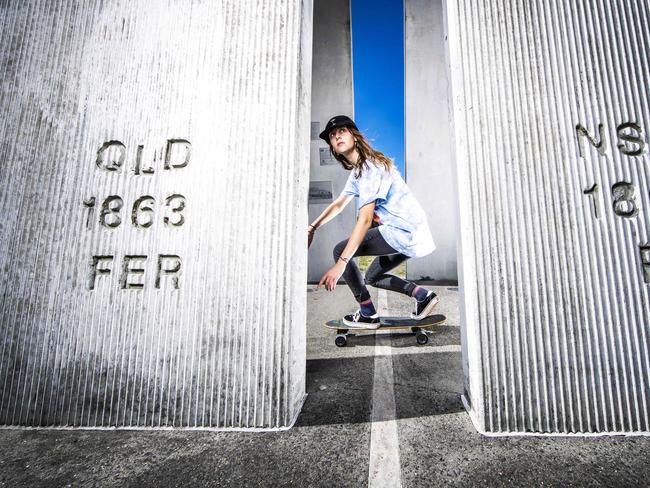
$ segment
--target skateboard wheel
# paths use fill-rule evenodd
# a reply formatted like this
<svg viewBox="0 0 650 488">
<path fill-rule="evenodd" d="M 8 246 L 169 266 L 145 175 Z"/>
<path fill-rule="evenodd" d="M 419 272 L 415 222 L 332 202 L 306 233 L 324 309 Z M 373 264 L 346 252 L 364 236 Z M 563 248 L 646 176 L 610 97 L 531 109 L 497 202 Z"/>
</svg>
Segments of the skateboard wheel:
<svg viewBox="0 0 650 488">
<path fill-rule="evenodd" d="M 347 341 L 346 337 L 342 335 L 338 335 L 335 339 L 335 342 L 336 346 L 341 347 L 342 347 L 346 346 L 347 342 Z"/>
<path fill-rule="evenodd" d="M 423 345 L 427 343 L 428 341 L 428 337 L 426 333 L 419 333 L 416 338 L 418 344 Z"/>
</svg>

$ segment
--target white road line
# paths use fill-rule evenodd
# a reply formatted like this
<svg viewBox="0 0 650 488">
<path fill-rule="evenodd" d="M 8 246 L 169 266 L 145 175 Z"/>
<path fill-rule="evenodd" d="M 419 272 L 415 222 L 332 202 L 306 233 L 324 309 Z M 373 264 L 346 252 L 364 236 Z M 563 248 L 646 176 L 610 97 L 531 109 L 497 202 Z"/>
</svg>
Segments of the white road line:
<svg viewBox="0 0 650 488">
<path fill-rule="evenodd" d="M 367 349 L 370 353 L 370 346 L 365 346 L 355 345 L 355 354 L 345 356 L 337 350 L 334 350 L 331 354 L 327 354 L 327 351 L 317 356 L 309 356 L 307 360 L 320 360 L 339 359 L 343 357 L 357 359 L 367 357 L 374 357 L 374 347 L 373 350 L 373 354 L 364 355 L 356 352 L 356 349 Z M 461 345 L 430 346 L 426 345 L 426 354 L 445 353 L 461 353 Z M 419 350 L 415 347 L 405 347 L 391 350 L 392 355 L 423 354 L 421 345 Z M 319 339 L 318 343 L 321 344 L 323 340 Z M 383 334 L 375 333 L 379 335 Z M 412 335 L 410 337 L 412 340 Z"/>
<path fill-rule="evenodd" d="M 372 405 L 370 455 L 368 484 L 369 488 L 380 487 L 401 487 L 401 466 L 399 452 L 399 444 L 397 426 L 395 418 L 396 414 L 393 380 L 392 352 L 390 344 L 390 335 L 377 331 L 376 338 Z M 379 289 L 378 312 L 385 315 L 387 307 L 387 290 Z"/>
</svg>

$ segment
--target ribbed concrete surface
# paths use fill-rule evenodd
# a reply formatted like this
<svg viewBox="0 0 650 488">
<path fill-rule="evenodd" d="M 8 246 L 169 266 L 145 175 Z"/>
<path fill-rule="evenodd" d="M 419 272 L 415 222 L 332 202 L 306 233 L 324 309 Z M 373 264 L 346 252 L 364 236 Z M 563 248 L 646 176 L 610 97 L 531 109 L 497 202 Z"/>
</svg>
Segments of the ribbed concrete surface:
<svg viewBox="0 0 650 488">
<path fill-rule="evenodd" d="M 42 426 L 92 426 L 274 428 L 289 426 L 298 413 L 305 391 L 305 320 L 306 244 L 302 230 L 307 222 L 309 107 L 311 80 L 311 1 L 189 1 L 6 1 L 1 10 L 0 59 L 2 82 L 0 138 L 2 231 L 0 235 L 1 314 L 0 321 L 0 424 Z M 94 268 L 111 270 L 93 277 L 93 256 L 104 256 Z"/>
<path fill-rule="evenodd" d="M 650 277 L 644 248 L 650 241 L 648 130 L 650 122 L 648 91 L 650 84 L 650 8 L 646 1 L 493 1 L 463 0 L 447 3 L 449 48 L 452 79 L 461 222 L 463 310 L 466 389 L 478 427 L 489 432 L 532 432 L 569 433 L 650 431 L 649 392 Z M 576 128 L 579 124 L 595 139 L 593 145 Z M 597 150 L 600 123 L 606 143 Z"/>
</svg>

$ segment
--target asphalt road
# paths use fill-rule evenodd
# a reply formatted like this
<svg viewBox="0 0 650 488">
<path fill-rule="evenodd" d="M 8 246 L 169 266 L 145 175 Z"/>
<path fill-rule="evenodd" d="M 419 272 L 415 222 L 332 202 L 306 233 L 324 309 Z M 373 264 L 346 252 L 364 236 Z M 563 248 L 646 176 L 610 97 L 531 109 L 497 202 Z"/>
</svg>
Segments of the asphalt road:
<svg viewBox="0 0 650 488">
<path fill-rule="evenodd" d="M 307 399 L 294 429 L 279 433 L 221 433 L 196 431 L 58 430 L 0 430 L 0 486 L 324 486 L 464 486 L 647 486 L 650 479 L 650 437 L 561 438 L 518 437 L 504 438 L 484 437 L 476 432 L 461 403 L 462 378 L 457 291 L 451 287 L 431 287 L 443 298 L 436 311 L 448 315 L 447 323 L 436 328 L 426 346 L 417 346 L 413 334 L 363 334 L 351 338 L 347 347 L 338 349 L 333 343 L 334 334 L 321 324 L 355 310 L 356 304 L 347 286 L 339 284 L 334 292 L 308 291 L 308 324 Z M 408 314 L 412 306 L 410 298 L 371 288 L 382 315 Z"/>
</svg>

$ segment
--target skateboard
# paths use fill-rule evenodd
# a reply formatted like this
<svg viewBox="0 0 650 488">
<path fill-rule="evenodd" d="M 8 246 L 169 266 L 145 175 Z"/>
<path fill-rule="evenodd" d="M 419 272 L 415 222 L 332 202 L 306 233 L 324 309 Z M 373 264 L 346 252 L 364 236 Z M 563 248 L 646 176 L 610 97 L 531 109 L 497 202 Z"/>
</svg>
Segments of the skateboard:
<svg viewBox="0 0 650 488">
<path fill-rule="evenodd" d="M 380 330 L 386 330 L 409 329 L 416 335 L 416 340 L 418 344 L 423 345 L 428 342 L 427 330 L 442 323 L 446 320 L 446 316 L 439 314 L 435 314 L 419 320 L 406 317 L 380 317 L 380 326 L 376 329 L 354 328 L 349 328 L 343 323 L 341 319 L 329 321 L 324 325 L 327 328 L 336 330 L 335 344 L 339 347 L 343 347 L 347 345 L 348 335 L 352 335 L 348 331 L 355 331 L 374 332 Z"/>
</svg>

